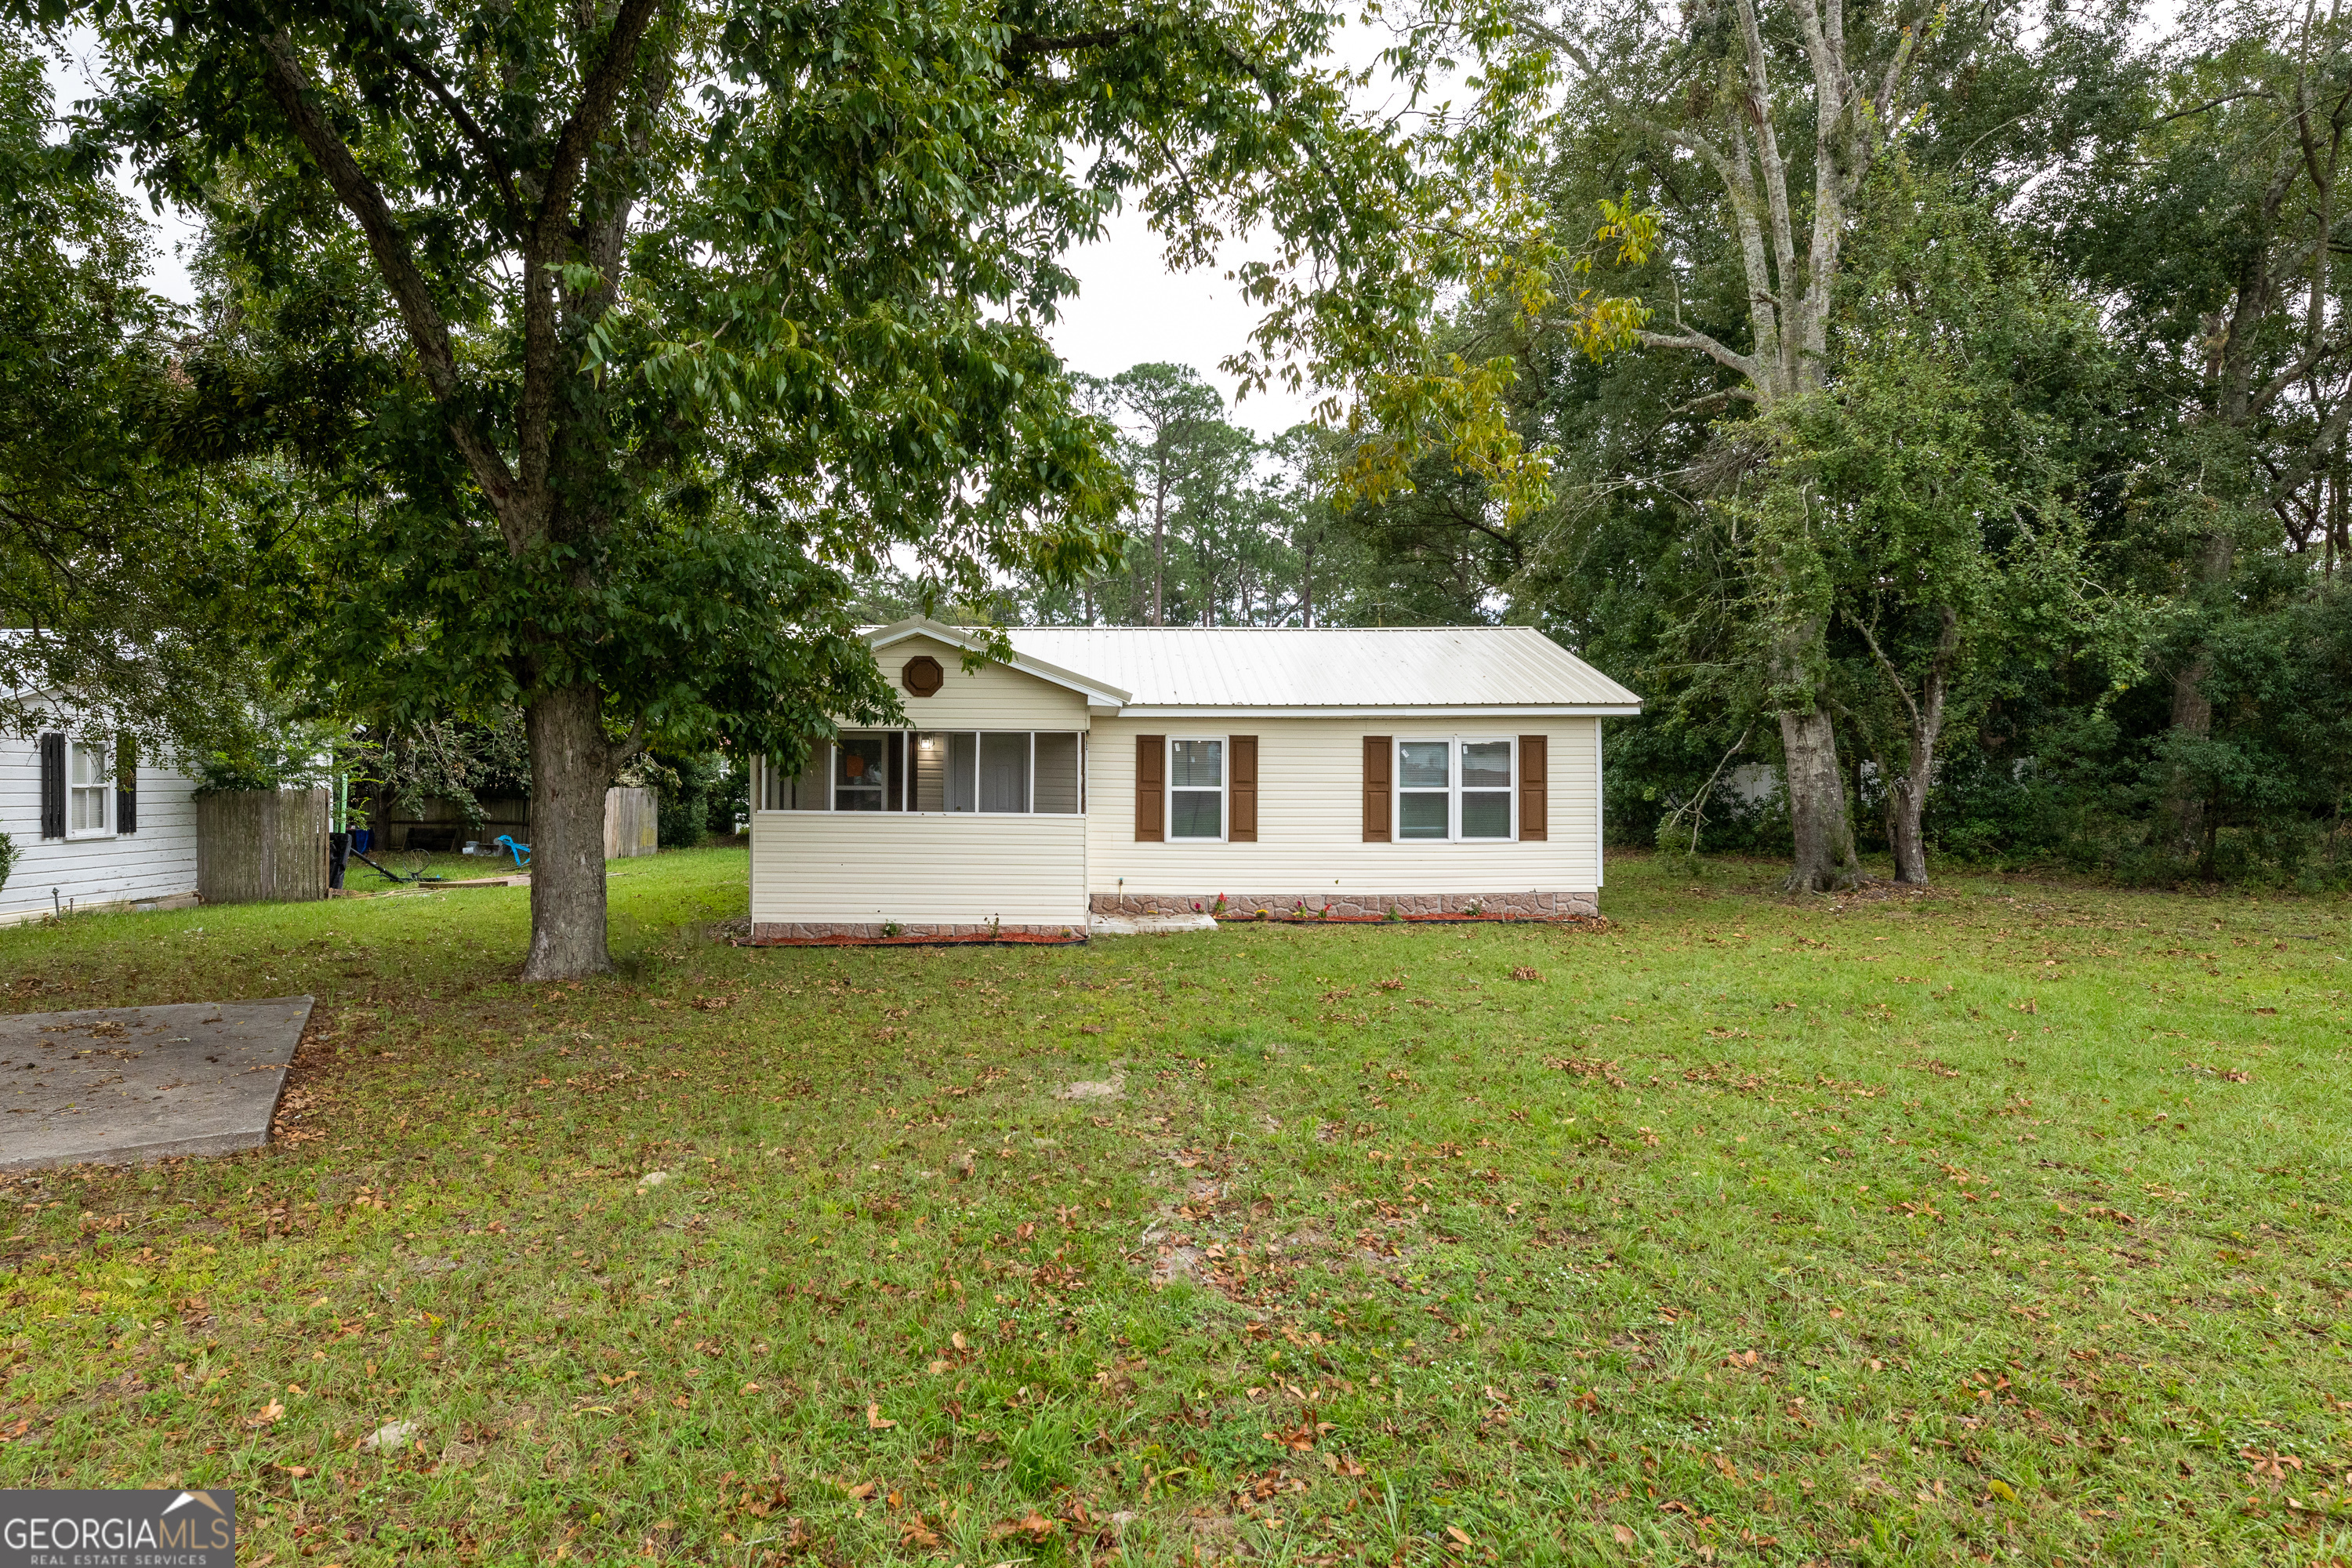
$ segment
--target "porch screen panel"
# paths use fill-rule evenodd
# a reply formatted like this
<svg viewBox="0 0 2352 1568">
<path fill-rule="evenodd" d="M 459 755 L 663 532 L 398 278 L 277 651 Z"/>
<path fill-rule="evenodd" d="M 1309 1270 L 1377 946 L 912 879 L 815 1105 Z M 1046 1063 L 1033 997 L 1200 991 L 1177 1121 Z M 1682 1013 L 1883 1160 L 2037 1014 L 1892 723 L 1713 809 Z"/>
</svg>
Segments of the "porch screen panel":
<svg viewBox="0 0 2352 1568">
<path fill-rule="evenodd" d="M 1033 810 L 1042 814 L 1076 814 L 1081 809 L 1078 736 L 1075 733 L 1040 732 L 1034 736 L 1034 766 Z"/>
<path fill-rule="evenodd" d="M 830 809 L 830 793 L 826 783 L 832 764 L 829 742 L 813 742 L 801 773 L 787 773 L 782 757 L 771 757 L 763 773 L 762 810 L 821 811 Z"/>
<path fill-rule="evenodd" d="M 880 731 L 845 731 L 835 750 L 834 784 L 835 811 L 883 811 L 890 782 L 888 771 L 889 736 Z"/>
<path fill-rule="evenodd" d="M 978 806 L 979 734 L 970 731 L 955 731 L 948 736 L 945 809 L 951 812 L 973 812 Z"/>
<path fill-rule="evenodd" d="M 1029 809 L 1030 732 L 985 732 L 980 736 L 980 809 L 986 813 L 1026 813 Z"/>
<path fill-rule="evenodd" d="M 914 735 L 913 772 L 913 809 L 919 812 L 937 812 L 945 810 L 948 771 L 949 735 L 940 731 L 919 731 Z"/>
</svg>

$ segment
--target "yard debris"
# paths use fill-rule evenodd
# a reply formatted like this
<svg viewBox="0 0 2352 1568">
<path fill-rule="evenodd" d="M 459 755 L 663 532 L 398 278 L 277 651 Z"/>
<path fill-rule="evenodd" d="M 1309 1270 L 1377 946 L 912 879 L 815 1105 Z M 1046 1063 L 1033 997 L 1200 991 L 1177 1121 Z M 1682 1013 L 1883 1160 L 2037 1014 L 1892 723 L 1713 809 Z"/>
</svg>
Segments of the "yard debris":
<svg viewBox="0 0 2352 1568">
<path fill-rule="evenodd" d="M 1001 1521 L 991 1528 L 989 1533 L 992 1540 L 1018 1538 L 1033 1544 L 1042 1545 L 1059 1531 L 1058 1521 L 1046 1518 L 1033 1510 L 1018 1520 Z"/>
<path fill-rule="evenodd" d="M 667 1171 L 656 1170 L 646 1173 L 639 1178 L 636 1189 L 641 1193 L 666 1184 L 670 1179 Z"/>
<path fill-rule="evenodd" d="M 385 1452 L 404 1447 L 416 1437 L 422 1430 L 421 1423 L 412 1420 L 403 1420 L 385 1424 L 360 1440 L 356 1447 L 360 1452 Z"/>
<path fill-rule="evenodd" d="M 1078 1080 L 1055 1091 L 1052 1098 L 1062 1100 L 1074 1101 L 1105 1100 L 1123 1097 L 1126 1074 L 1115 1069 L 1108 1079 L 1100 1080 Z"/>
</svg>

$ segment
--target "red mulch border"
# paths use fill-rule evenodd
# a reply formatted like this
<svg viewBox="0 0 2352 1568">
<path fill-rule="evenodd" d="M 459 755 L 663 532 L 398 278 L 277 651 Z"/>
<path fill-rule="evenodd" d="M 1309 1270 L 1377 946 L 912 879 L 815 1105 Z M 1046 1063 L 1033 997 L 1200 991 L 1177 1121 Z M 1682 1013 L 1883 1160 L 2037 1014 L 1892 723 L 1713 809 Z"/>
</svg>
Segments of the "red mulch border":
<svg viewBox="0 0 2352 1568">
<path fill-rule="evenodd" d="M 1028 932 L 1006 932 L 994 936 L 904 935 L 896 937 L 860 937 L 841 935 L 810 938 L 747 938 L 735 940 L 732 944 L 740 947 L 839 947 L 1002 945 L 1085 945 L 1089 938 L 1080 933 L 1066 935 Z"/>
<path fill-rule="evenodd" d="M 1308 926 L 1345 926 L 1477 923 L 1521 923 L 1601 930 L 1610 924 L 1604 917 L 1576 915 L 1548 916 L 1508 913 L 1486 914 L 1402 915 L 1393 921 L 1383 915 L 1349 916 L 1282 913 L 1261 917 L 1255 914 L 1213 916 L 1221 924 L 1255 924 Z"/>
</svg>

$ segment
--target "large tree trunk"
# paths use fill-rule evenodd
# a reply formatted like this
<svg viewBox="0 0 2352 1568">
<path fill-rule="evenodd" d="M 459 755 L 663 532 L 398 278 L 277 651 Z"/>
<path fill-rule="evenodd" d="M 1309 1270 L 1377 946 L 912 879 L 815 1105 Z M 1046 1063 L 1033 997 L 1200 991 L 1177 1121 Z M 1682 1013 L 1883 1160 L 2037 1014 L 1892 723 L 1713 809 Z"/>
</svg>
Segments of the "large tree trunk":
<svg viewBox="0 0 2352 1568">
<path fill-rule="evenodd" d="M 1887 770 L 1888 832 L 1896 883 L 1923 886 L 1928 882 L 1923 828 L 1924 802 L 1932 782 L 1934 761 L 1945 717 L 1948 672 L 1958 646 L 1957 614 L 1948 605 L 1939 610 L 1941 626 L 1937 649 L 1924 679 L 1919 698 L 1915 701 L 1865 625 L 1863 630 L 1882 668 L 1909 712 L 1908 759 L 1905 771 Z"/>
<path fill-rule="evenodd" d="M 2175 765 L 2168 782 L 2166 814 L 2176 858 L 2185 861 L 2200 858 L 2206 840 L 2206 803 L 2202 787 L 2190 770 Z M 2204 649 L 2200 647 L 2189 662 L 2174 673 L 2170 721 L 2173 734 L 2202 742 L 2210 733 L 2213 705 L 2202 688 L 2210 668 Z"/>
<path fill-rule="evenodd" d="M 1828 891 L 1854 886 L 1859 879 L 1859 869 L 1832 721 L 1827 711 L 1817 702 L 1811 707 L 1784 710 L 1779 715 L 1794 842 L 1794 863 L 1784 886 L 1791 891 Z"/>
<path fill-rule="evenodd" d="M 604 733 L 599 694 L 593 686 L 578 685 L 550 692 L 526 709 L 526 729 L 532 765 L 530 883 L 532 931 L 522 978 L 533 981 L 562 980 L 611 970 L 606 942 L 606 888 L 604 847 L 604 796 L 611 781 L 614 751 Z"/>
<path fill-rule="evenodd" d="M 2201 642 L 2184 665 L 2174 671 L 2170 721 L 2173 733 L 2200 742 L 2210 734 L 2213 706 L 2203 687 L 2210 670 L 2210 648 Z M 2165 811 L 2176 857 L 2184 860 L 2200 858 L 2206 839 L 2204 788 L 2189 770 L 2175 767 L 2168 782 Z M 2225 532 L 2208 535 L 2196 565 L 2197 580 L 2210 604 L 2226 584 L 2234 566 L 2234 541 Z"/>
<path fill-rule="evenodd" d="M 1929 784 L 1927 760 L 1916 752 L 1910 771 L 1889 781 L 1888 832 L 1895 868 L 1895 882 L 1924 887 L 1929 880 L 1925 850 L 1922 822 L 1925 798 Z"/>
</svg>

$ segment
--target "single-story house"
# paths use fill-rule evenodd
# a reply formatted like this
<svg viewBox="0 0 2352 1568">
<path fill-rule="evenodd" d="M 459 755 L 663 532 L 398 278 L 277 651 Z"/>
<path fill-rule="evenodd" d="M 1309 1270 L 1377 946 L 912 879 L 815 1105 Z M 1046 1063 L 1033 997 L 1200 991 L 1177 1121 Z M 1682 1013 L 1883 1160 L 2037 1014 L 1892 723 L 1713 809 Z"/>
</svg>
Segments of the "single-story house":
<svg viewBox="0 0 2352 1568">
<path fill-rule="evenodd" d="M 1339 915 L 1506 913 L 1540 919 L 1596 912 L 1601 877 L 1601 721 L 1640 711 L 1638 697 L 1533 628 L 1023 627 L 1008 631 L 1013 657 L 964 669 L 978 635 L 916 617 L 866 633 L 883 670 L 901 688 L 908 728 L 841 731 L 794 773 L 771 762 L 754 781 L 749 897 L 753 940 L 1083 931 L 1089 917 L 1213 910 L 1326 909 Z"/>
<path fill-rule="evenodd" d="M 152 903 L 194 901 L 197 884 L 196 816 L 192 782 L 168 768 L 142 762 L 131 745 L 110 738 L 92 741 L 60 712 L 57 728 L 31 737 L 0 736 L 0 826 L 16 847 L 15 866 L 0 891 L 0 925 L 34 919 L 59 910 L 119 909 Z"/>
</svg>

